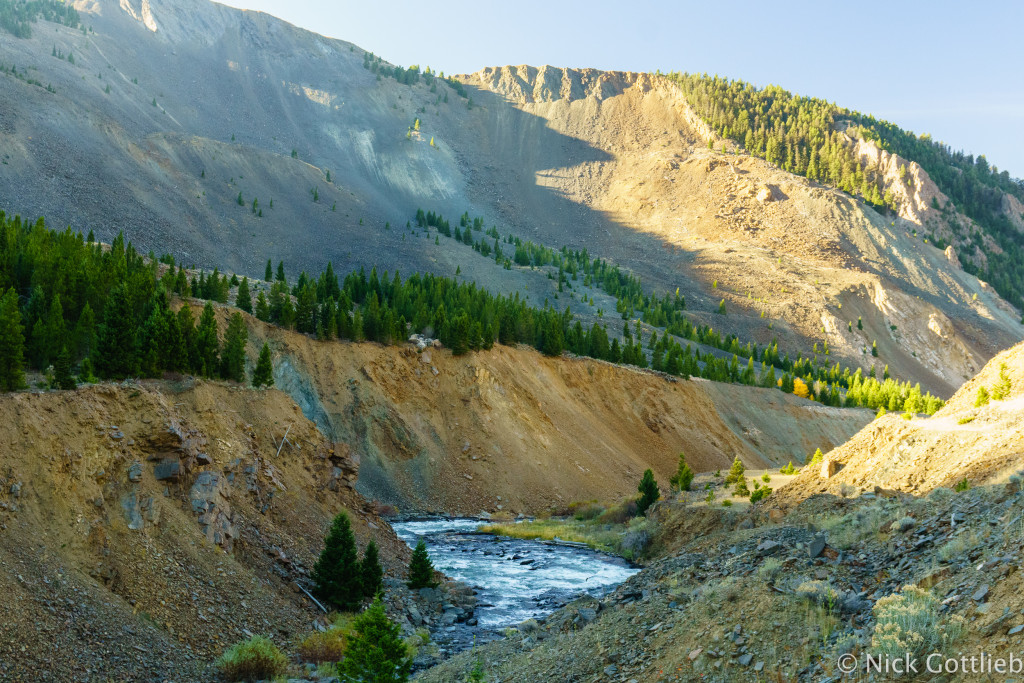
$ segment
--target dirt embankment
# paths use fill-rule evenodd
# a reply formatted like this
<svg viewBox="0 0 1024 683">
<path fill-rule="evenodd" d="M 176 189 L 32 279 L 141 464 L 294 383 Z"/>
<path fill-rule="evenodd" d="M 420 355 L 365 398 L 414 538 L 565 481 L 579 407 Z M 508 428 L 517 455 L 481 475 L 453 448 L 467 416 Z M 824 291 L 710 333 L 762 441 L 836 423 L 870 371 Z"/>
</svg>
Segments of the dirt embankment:
<svg viewBox="0 0 1024 683">
<path fill-rule="evenodd" d="M 878 486 L 920 495 L 940 486 L 951 487 L 965 478 L 973 485 L 1000 483 L 1024 467 L 1024 344 L 1020 344 L 994 357 L 977 376 L 968 382 L 952 397 L 944 408 L 931 417 L 916 417 L 910 421 L 897 414 L 889 414 L 873 422 L 842 446 L 825 456 L 839 468 L 832 478 L 824 478 L 821 471 L 807 471 L 780 492 L 777 502 L 784 505 L 795 503 L 817 493 L 868 490 Z M 1001 381 L 1004 366 L 1010 389 L 1001 400 L 991 399 Z M 982 386 L 991 394 L 987 404 L 976 406 L 979 390 Z"/>
<path fill-rule="evenodd" d="M 635 493 L 642 472 L 650 466 L 664 487 L 676 469 L 680 451 L 698 472 L 726 468 L 737 455 L 753 468 L 799 462 L 819 447 L 826 449 L 842 443 L 873 417 L 868 411 L 829 409 L 778 391 L 674 378 L 589 359 L 547 358 L 533 350 L 499 346 L 457 358 L 442 348 L 418 353 L 410 344 L 396 347 L 316 340 L 249 319 L 252 357 L 266 338 L 274 353 L 276 386 L 289 393 L 332 439 L 348 444 L 360 468 L 358 490 L 366 496 L 407 509 L 463 514 L 490 512 L 536 513 L 577 500 L 612 500 Z"/>
<path fill-rule="evenodd" d="M 394 570 L 407 561 L 408 549 L 346 481 L 356 473 L 342 446 L 325 439 L 285 394 L 276 390 L 254 391 L 195 380 L 90 386 L 67 392 L 6 394 L 0 397 L 0 590 L 0 680 L 93 680 L 102 673 L 111 680 L 200 680 L 199 672 L 231 643 L 255 632 L 286 639 L 310 630 L 316 611 L 295 585 L 312 566 L 332 515 L 347 509 L 361 546 L 373 537 L 381 547 L 382 560 Z"/>
</svg>

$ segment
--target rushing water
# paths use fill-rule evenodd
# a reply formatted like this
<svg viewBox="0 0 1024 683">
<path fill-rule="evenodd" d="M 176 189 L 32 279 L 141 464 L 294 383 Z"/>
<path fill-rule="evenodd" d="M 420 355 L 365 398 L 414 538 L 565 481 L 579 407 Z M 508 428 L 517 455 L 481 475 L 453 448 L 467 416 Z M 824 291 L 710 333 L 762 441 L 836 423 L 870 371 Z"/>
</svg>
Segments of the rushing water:
<svg viewBox="0 0 1024 683">
<path fill-rule="evenodd" d="M 638 571 L 622 559 L 581 547 L 473 533 L 483 522 L 471 519 L 447 518 L 392 523 L 393 527 L 401 539 L 413 547 L 422 537 L 436 569 L 477 589 L 478 605 L 475 614 L 481 630 L 496 631 L 529 618 L 544 616 L 581 594 L 603 595 Z"/>
</svg>

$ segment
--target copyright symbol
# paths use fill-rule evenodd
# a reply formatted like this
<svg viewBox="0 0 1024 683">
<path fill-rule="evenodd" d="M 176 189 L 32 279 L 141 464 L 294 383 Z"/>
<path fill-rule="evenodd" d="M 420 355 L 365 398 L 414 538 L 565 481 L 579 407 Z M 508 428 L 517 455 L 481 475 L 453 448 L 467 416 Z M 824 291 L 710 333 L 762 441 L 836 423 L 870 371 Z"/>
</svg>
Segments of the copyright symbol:
<svg viewBox="0 0 1024 683">
<path fill-rule="evenodd" d="M 855 672 L 857 667 L 857 656 L 851 653 L 847 653 L 839 657 L 837 663 L 837 667 L 840 672 L 844 674 L 850 674 Z"/>
</svg>

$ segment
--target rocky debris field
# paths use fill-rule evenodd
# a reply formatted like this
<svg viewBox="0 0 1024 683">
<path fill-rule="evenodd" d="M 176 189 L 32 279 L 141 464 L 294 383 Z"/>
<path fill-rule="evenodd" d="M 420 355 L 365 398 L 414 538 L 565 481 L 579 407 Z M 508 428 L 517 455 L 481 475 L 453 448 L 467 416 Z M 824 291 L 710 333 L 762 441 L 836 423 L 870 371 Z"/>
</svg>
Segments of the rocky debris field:
<svg viewBox="0 0 1024 683">
<path fill-rule="evenodd" d="M 875 604 L 911 583 L 929 591 L 940 601 L 939 618 L 945 621 L 959 615 L 967 624 L 956 650 L 1008 654 L 1024 645 L 1024 601 L 1019 570 L 1024 519 L 1024 480 L 1017 478 L 1011 483 L 956 492 L 940 487 L 924 498 L 871 492 L 852 499 L 821 495 L 806 501 L 777 523 L 756 506 L 741 514 L 718 509 L 701 514 L 718 514 L 718 530 L 710 534 L 696 532 L 705 522 L 694 522 L 684 547 L 652 563 L 603 600 L 585 599 L 565 607 L 541 622 L 529 620 L 507 634 L 507 638 L 459 655 L 420 675 L 418 681 L 457 681 L 481 661 L 490 681 L 652 681 L 839 680 L 836 664 L 839 654 L 870 651 L 875 628 Z M 691 511 L 660 503 L 654 517 L 667 528 Z"/>
</svg>

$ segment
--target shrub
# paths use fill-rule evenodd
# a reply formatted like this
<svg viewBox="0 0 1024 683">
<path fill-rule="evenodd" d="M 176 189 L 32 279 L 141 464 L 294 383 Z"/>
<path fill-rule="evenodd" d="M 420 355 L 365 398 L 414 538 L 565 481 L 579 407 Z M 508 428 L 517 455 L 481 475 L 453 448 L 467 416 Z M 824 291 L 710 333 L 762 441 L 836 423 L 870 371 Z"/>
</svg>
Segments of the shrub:
<svg viewBox="0 0 1024 683">
<path fill-rule="evenodd" d="M 770 476 L 766 473 L 762 475 L 761 480 L 765 483 L 769 483 L 772 481 L 771 480 Z"/>
<path fill-rule="evenodd" d="M 765 559 L 761 566 L 757 569 L 756 574 L 758 578 L 765 581 L 769 581 L 775 578 L 781 570 L 782 566 L 782 561 L 777 558 L 771 557 Z"/>
<path fill-rule="evenodd" d="M 1007 367 L 1005 363 L 1000 364 L 999 380 L 994 386 L 992 390 L 991 395 L 994 400 L 1003 400 L 1009 396 L 1012 385 L 1009 377 L 1007 373 Z"/>
<path fill-rule="evenodd" d="M 987 405 L 989 402 L 989 393 L 986 387 L 983 386 L 979 387 L 974 405 L 976 407 L 981 407 Z"/>
<path fill-rule="evenodd" d="M 967 491 L 971 488 L 971 484 L 965 476 L 961 481 L 957 482 L 954 487 L 954 491 L 958 493 Z"/>
<path fill-rule="evenodd" d="M 941 651 L 960 638 L 965 628 L 963 617 L 955 616 L 947 620 L 939 620 L 939 601 L 929 592 L 913 585 L 907 585 L 899 592 L 879 599 L 872 610 L 876 620 L 872 641 L 872 648 L 877 654 L 894 658 L 904 658 L 908 653 L 916 657 L 928 653 Z"/>
<path fill-rule="evenodd" d="M 940 560 L 947 563 L 963 557 L 978 545 L 978 537 L 972 532 L 962 533 L 955 537 L 938 549 L 937 555 Z"/>
<path fill-rule="evenodd" d="M 333 626 L 326 631 L 310 633 L 301 640 L 297 646 L 298 653 L 302 660 L 318 664 L 329 662 L 338 662 L 343 658 L 347 645 L 348 638 L 351 633 L 351 628 L 345 628 L 337 626 Z"/>
<path fill-rule="evenodd" d="M 963 424 L 967 424 L 971 422 L 975 419 L 975 416 L 971 415 L 972 416 L 967 416 L 963 417 L 958 420 L 958 424 L 963 425 Z"/>
<path fill-rule="evenodd" d="M 637 500 L 630 498 L 608 508 L 596 520 L 603 524 L 624 524 L 632 518 L 637 516 L 638 512 Z"/>
<path fill-rule="evenodd" d="M 264 636 L 254 636 L 248 640 L 239 642 L 230 647 L 218 660 L 217 665 L 224 677 L 230 681 L 254 681 L 273 678 L 284 673 L 288 665 L 288 659 L 277 647 L 274 643 Z"/>
<path fill-rule="evenodd" d="M 793 464 L 791 460 L 787 465 L 780 469 L 780 474 L 787 475 L 792 475 L 797 474 L 798 470 Z"/>
<path fill-rule="evenodd" d="M 594 519 L 601 515 L 605 510 L 603 506 L 594 501 L 580 501 L 571 503 L 570 502 L 569 509 L 574 518 L 581 521 L 585 521 Z"/>
<path fill-rule="evenodd" d="M 723 507 L 730 507 L 734 504 L 731 500 L 727 499 L 722 502 Z"/>
<path fill-rule="evenodd" d="M 620 545 L 624 555 L 629 559 L 638 559 L 649 546 L 651 539 L 651 535 L 649 531 L 649 521 L 645 518 L 636 518 L 630 522 L 628 529 L 621 540 Z"/>
<path fill-rule="evenodd" d="M 796 590 L 797 596 L 816 604 L 826 607 L 831 612 L 839 602 L 839 594 L 832 585 L 825 581 L 817 580 L 810 580 L 800 584 Z"/>
<path fill-rule="evenodd" d="M 772 489 L 766 486 L 756 490 L 750 495 L 750 499 L 751 503 L 756 503 L 765 498 L 771 495 Z"/>
</svg>

